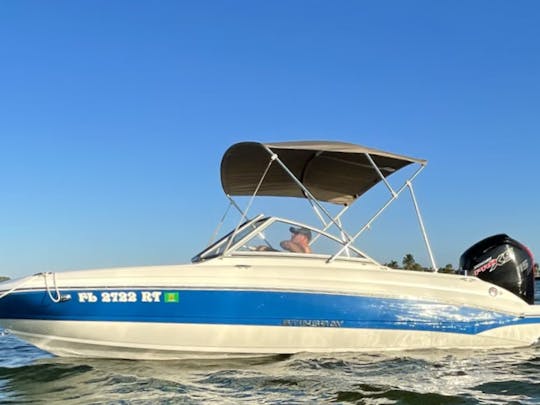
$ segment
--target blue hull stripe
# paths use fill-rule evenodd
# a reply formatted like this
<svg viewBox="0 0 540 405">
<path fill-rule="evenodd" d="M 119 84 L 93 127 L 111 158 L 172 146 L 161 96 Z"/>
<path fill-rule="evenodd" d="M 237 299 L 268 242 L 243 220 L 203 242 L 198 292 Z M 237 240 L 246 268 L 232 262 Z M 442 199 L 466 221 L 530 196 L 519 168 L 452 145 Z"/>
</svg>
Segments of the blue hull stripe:
<svg viewBox="0 0 540 405">
<path fill-rule="evenodd" d="M 329 294 L 270 291 L 163 289 L 141 290 L 63 290 L 62 294 L 71 296 L 70 300 L 59 303 L 53 303 L 46 291 L 15 292 L 0 300 L 0 319 L 22 319 L 123 322 L 147 322 L 271 326 L 303 326 L 411 330 L 475 334 L 497 327 L 540 322 L 540 318 L 522 318 L 498 312 L 426 301 Z"/>
</svg>

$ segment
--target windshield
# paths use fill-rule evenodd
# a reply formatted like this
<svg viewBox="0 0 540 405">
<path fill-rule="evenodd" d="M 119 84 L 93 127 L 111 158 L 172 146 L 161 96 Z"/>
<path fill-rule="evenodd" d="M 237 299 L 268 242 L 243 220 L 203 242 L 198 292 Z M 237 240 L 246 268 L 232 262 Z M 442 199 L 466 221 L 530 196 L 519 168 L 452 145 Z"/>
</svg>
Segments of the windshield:
<svg viewBox="0 0 540 405">
<path fill-rule="evenodd" d="M 257 218 L 255 219 L 249 220 L 238 227 L 238 231 L 234 234 L 234 230 L 230 232 L 208 248 L 191 259 L 193 263 L 222 255 L 226 249 L 237 244 L 237 242 L 243 239 L 261 225 L 266 220 Z"/>
<path fill-rule="evenodd" d="M 256 252 L 277 254 L 282 253 L 309 254 L 331 256 L 340 250 L 345 242 L 337 237 L 324 233 L 319 230 L 291 221 L 275 218 L 266 218 L 244 223 L 236 234 L 230 233 L 193 259 L 194 262 L 204 260 L 223 255 L 226 249 L 231 249 L 230 254 L 248 252 Z M 365 258 L 363 254 L 353 247 L 349 247 L 342 252 L 339 257 L 358 258 Z"/>
<path fill-rule="evenodd" d="M 330 235 L 323 233 L 319 230 L 289 221 L 276 219 L 259 231 L 261 232 L 256 232 L 242 244 L 235 249 L 236 252 L 254 251 L 259 252 L 275 252 L 324 255 L 330 256 L 333 255 L 341 249 L 344 242 Z M 339 256 L 344 257 L 364 257 L 360 252 L 353 248 L 348 248 Z"/>
</svg>

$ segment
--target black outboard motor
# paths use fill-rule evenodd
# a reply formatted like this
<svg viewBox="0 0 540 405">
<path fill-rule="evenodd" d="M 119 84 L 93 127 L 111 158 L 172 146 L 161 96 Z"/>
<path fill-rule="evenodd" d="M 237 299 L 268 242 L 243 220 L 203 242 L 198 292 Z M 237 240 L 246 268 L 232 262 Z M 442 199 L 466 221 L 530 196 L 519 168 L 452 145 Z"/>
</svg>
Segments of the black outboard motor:
<svg viewBox="0 0 540 405">
<path fill-rule="evenodd" d="M 460 269 L 470 275 L 475 275 L 481 279 L 495 284 L 512 292 L 530 304 L 534 304 L 534 285 L 535 281 L 533 269 L 534 261 L 533 257 L 529 249 L 517 241 L 504 234 L 499 234 L 487 238 L 477 243 L 468 249 L 461 255 L 460 262 Z"/>
</svg>

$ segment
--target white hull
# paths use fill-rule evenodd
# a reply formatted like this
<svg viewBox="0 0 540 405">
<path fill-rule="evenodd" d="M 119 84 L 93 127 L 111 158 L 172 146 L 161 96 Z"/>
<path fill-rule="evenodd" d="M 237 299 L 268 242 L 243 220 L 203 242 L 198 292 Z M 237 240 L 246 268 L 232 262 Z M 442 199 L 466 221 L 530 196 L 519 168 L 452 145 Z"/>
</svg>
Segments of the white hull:
<svg viewBox="0 0 540 405">
<path fill-rule="evenodd" d="M 146 359 L 153 360 L 166 359 L 231 357 L 310 352 L 354 352 L 412 350 L 433 347 L 440 349 L 452 348 L 471 349 L 512 348 L 529 346 L 538 332 L 538 325 L 523 325 L 499 328 L 473 336 L 451 333 L 416 331 L 403 332 L 391 330 L 308 328 L 297 328 L 214 325 L 185 325 L 56 321 L 18 320 L 6 323 L 12 333 L 42 349 L 59 356 Z"/>
<path fill-rule="evenodd" d="M 20 306 L 32 307 L 37 302 L 58 315 L 58 319 L 44 320 L 38 313 L 34 318 L 0 317 L 0 325 L 14 334 L 44 350 L 60 356 L 100 357 L 142 359 L 171 359 L 191 357 L 213 357 L 266 355 L 305 352 L 349 352 L 428 349 L 464 349 L 513 348 L 535 344 L 540 336 L 540 306 L 532 306 L 507 291 L 475 278 L 384 269 L 359 262 L 335 262 L 330 270 L 324 262 L 302 259 L 269 258 L 247 267 L 245 258 L 227 258 L 194 265 L 83 271 L 56 274 L 55 283 L 61 293 L 70 293 L 70 301 L 53 303 L 48 294 L 57 295 L 48 275 L 49 294 L 45 289 L 44 276 L 35 276 L 0 302 L 8 305 L 10 300 L 24 300 L 24 294 L 41 294 L 39 299 Z M 104 291 L 128 291 L 140 297 L 149 287 L 152 291 L 172 289 L 179 291 L 179 303 L 150 307 L 141 302 L 109 303 L 99 302 Z M 192 318 L 143 319 L 143 308 L 151 308 L 151 315 L 161 315 L 160 310 L 187 311 Z M 198 308 L 188 298 L 201 293 L 204 299 L 222 294 L 226 297 L 193 315 Z M 118 321 L 104 318 L 97 320 L 91 316 L 127 309 L 132 311 L 131 318 Z M 235 296 L 245 294 L 251 297 L 249 302 L 238 301 L 228 313 L 216 312 L 210 322 L 204 320 L 221 305 L 232 305 Z M 376 320 L 377 314 L 385 322 L 383 311 L 391 315 L 393 322 L 388 329 L 380 323 L 371 327 L 350 320 Z M 231 325 L 230 317 L 242 313 L 244 318 Z M 98 302 L 83 302 L 91 291 Z M 375 308 L 369 313 L 363 313 L 366 304 Z M 15 280 L 3 286 L 15 287 L 19 281 Z M 265 324 L 269 319 L 278 323 L 271 325 Z M 475 329 L 480 322 L 484 324 L 483 329 Z M 279 313 L 272 312 L 280 304 Z M 427 326 L 416 328 L 423 321 Z M 293 325 L 290 320 L 303 321 Z M 265 295 L 258 302 L 258 294 Z M 309 322 L 319 323 L 314 328 Z"/>
</svg>

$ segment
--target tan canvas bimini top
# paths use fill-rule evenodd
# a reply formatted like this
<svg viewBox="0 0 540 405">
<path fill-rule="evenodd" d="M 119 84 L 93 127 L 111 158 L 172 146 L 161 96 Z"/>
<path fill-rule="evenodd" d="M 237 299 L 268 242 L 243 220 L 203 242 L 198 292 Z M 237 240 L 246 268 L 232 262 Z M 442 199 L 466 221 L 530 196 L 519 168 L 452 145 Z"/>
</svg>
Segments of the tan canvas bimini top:
<svg viewBox="0 0 540 405">
<path fill-rule="evenodd" d="M 244 196 L 253 195 L 271 159 L 271 155 L 267 148 L 277 155 L 279 159 L 310 192 L 317 200 L 344 205 L 348 205 L 382 180 L 366 155 L 368 153 L 384 177 L 388 176 L 411 163 L 426 164 L 426 160 L 412 158 L 348 143 L 327 141 L 303 141 L 299 142 L 267 143 L 245 142 L 235 144 L 226 151 L 221 161 L 221 180 L 224 193 L 233 196 Z M 262 196 L 306 197 L 301 189 L 278 162 L 273 161 L 257 193 Z"/>
</svg>

